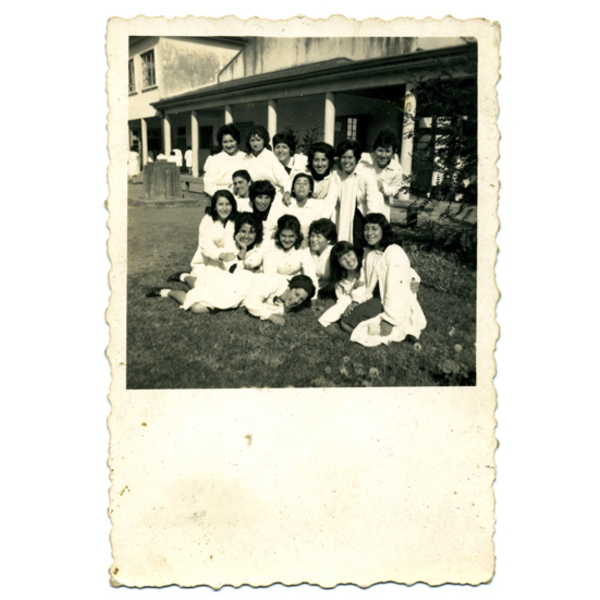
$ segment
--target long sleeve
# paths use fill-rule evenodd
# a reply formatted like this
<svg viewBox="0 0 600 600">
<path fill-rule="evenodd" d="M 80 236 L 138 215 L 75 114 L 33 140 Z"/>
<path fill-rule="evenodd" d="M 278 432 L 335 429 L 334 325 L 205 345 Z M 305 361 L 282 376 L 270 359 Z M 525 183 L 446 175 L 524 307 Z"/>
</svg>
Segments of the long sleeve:
<svg viewBox="0 0 600 600">
<path fill-rule="evenodd" d="M 203 185 L 204 191 L 207 195 L 211 196 L 218 190 L 217 183 L 217 171 L 218 167 L 216 158 L 218 155 L 213 156 L 209 156 L 206 161 L 204 167 Z"/>
<path fill-rule="evenodd" d="M 280 296 L 287 288 L 287 282 L 285 278 L 272 275 L 256 275 L 261 279 L 247 295 L 244 301 L 244 305 L 251 315 L 266 321 L 272 314 L 283 314 L 283 306 L 276 306 L 270 301 L 276 296 Z"/>
<path fill-rule="evenodd" d="M 218 261 L 221 253 L 230 251 L 235 252 L 229 238 L 233 239 L 233 224 L 230 220 L 224 228 L 219 222 L 214 222 L 208 214 L 201 221 L 199 229 L 199 247 L 203 255 L 211 260 Z"/>
<path fill-rule="evenodd" d="M 413 294 L 410 289 L 410 282 L 412 277 L 409 259 L 400 246 L 392 245 L 386 249 L 379 265 L 381 299 L 384 309 L 382 319 L 394 326 L 403 324 L 411 316 L 411 307 Z"/>
<path fill-rule="evenodd" d="M 382 212 L 383 208 L 385 205 L 382 195 L 378 188 L 376 176 L 373 170 L 364 169 L 360 175 L 361 179 L 364 201 L 361 203 L 363 215 L 380 212 Z"/>
</svg>

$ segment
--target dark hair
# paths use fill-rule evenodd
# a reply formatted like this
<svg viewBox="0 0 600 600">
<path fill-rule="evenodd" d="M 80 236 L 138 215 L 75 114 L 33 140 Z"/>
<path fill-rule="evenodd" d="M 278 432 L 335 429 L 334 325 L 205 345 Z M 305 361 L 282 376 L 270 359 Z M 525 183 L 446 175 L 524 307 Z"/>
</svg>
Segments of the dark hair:
<svg viewBox="0 0 600 600">
<path fill-rule="evenodd" d="M 373 148 L 374 150 L 380 147 L 385 148 L 392 147 L 393 152 L 397 152 L 399 148 L 399 141 L 397 136 L 389 130 L 385 129 L 378 133 L 374 142 Z"/>
<path fill-rule="evenodd" d="M 349 150 L 353 152 L 354 156 L 358 162 L 360 160 L 362 153 L 362 149 L 360 144 L 356 141 L 347 139 L 339 143 L 336 149 L 336 156 L 339 158 Z"/>
<path fill-rule="evenodd" d="M 259 136 L 260 138 L 264 140 L 264 144 L 265 148 L 271 150 L 270 141 L 270 137 L 268 132 L 266 128 L 260 125 L 252 126 L 247 133 L 245 141 L 246 148 L 247 154 L 252 154 L 252 150 L 250 146 L 250 138 L 255 135 Z"/>
<path fill-rule="evenodd" d="M 398 242 L 395 238 L 391 225 L 385 216 L 380 213 L 370 213 L 364 217 L 364 227 L 368 224 L 376 224 L 381 227 L 383 235 L 381 241 L 377 244 L 376 249 L 383 250 L 393 244 L 398 244 Z M 365 240 L 366 247 L 370 247 L 368 245 Z"/>
<path fill-rule="evenodd" d="M 307 157 L 308 168 L 314 179 L 318 180 L 322 179 L 329 174 L 334 164 L 335 154 L 333 147 L 331 145 L 324 142 L 318 142 L 311 145 L 308 150 Z M 325 155 L 329 162 L 328 168 L 324 175 L 321 176 L 316 173 L 313 166 L 313 162 L 316 152 L 325 154 Z"/>
<path fill-rule="evenodd" d="M 272 143 L 273 147 L 280 143 L 286 144 L 290 148 L 291 155 L 295 155 L 296 145 L 295 139 L 292 133 L 284 131 L 276 134 L 272 139 Z"/>
<path fill-rule="evenodd" d="M 222 141 L 224 136 L 228 134 L 232 136 L 235 141 L 240 145 L 241 139 L 241 134 L 237 128 L 234 124 L 230 123 L 222 126 L 218 129 L 217 133 L 217 137 L 218 145 L 222 148 Z"/>
<path fill-rule="evenodd" d="M 290 310 L 290 312 L 296 312 L 306 307 L 310 306 L 311 300 L 315 296 L 316 289 L 313 282 L 308 276 L 302 274 L 292 277 L 289 283 L 288 289 L 294 289 L 298 288 L 303 289 L 308 293 L 307 297 L 302 303 Z"/>
<path fill-rule="evenodd" d="M 301 230 L 300 222 L 296 216 L 286 214 L 280 217 L 277 222 L 277 227 L 273 237 L 275 244 L 278 248 L 283 248 L 280 242 L 279 237 L 282 231 L 287 229 L 293 231 L 297 237 L 294 246 L 295 249 L 299 249 L 304 239 L 304 236 Z"/>
<path fill-rule="evenodd" d="M 263 221 L 267 219 L 272 206 L 276 191 L 275 188 L 271 182 L 267 180 L 258 180 L 250 184 L 249 191 L 249 196 L 254 214 L 260 217 Z M 271 199 L 271 203 L 266 211 L 260 212 L 255 205 L 255 200 L 260 195 L 268 195 Z"/>
<path fill-rule="evenodd" d="M 225 189 L 221 189 L 216 191 L 213 195 L 211 199 L 211 203 L 210 207 L 207 207 L 206 212 L 215 221 L 219 220 L 218 214 L 216 210 L 216 205 L 219 198 L 225 198 L 230 203 L 232 207 L 232 211 L 225 221 L 225 223 L 231 220 L 235 219 L 237 212 L 237 203 L 233 195 L 230 191 Z"/>
<path fill-rule="evenodd" d="M 296 197 L 295 193 L 294 188 L 296 181 L 300 178 L 307 178 L 309 182 L 309 186 L 310 188 L 309 192 L 308 197 L 312 197 L 314 190 L 314 181 L 312 177 L 308 174 L 303 172 L 300 172 L 295 175 L 292 182 L 291 191 L 291 196 L 295 198 Z"/>
<path fill-rule="evenodd" d="M 263 240 L 264 231 L 263 227 L 263 223 L 260 217 L 253 213 L 243 212 L 237 214 L 234 226 L 234 235 L 236 235 L 240 232 L 242 225 L 249 224 L 256 232 L 256 238 L 254 243 L 250 245 L 247 249 L 250 250 L 254 247 L 260 244 Z"/>
<path fill-rule="evenodd" d="M 235 171 L 232 176 L 232 180 L 237 177 L 240 177 L 244 179 L 249 183 L 251 183 L 251 177 L 247 170 L 241 169 L 236 171 Z"/>
<path fill-rule="evenodd" d="M 209 151 L 210 155 L 210 156 L 214 156 L 223 152 L 223 150 L 221 146 L 217 145 L 212 145 Z"/>
<path fill-rule="evenodd" d="M 347 270 L 340 265 L 339 259 L 350 251 L 354 252 L 358 260 L 357 270 L 360 271 L 362 264 L 363 253 L 361 249 L 346 241 L 340 241 L 333 246 L 330 256 L 330 262 L 332 283 L 337 283 L 348 276 Z"/>
<path fill-rule="evenodd" d="M 327 241 L 333 244 L 337 243 L 337 230 L 335 224 L 329 219 L 325 218 L 321 218 L 312 222 L 309 227 L 309 237 L 314 233 L 323 235 Z"/>
</svg>

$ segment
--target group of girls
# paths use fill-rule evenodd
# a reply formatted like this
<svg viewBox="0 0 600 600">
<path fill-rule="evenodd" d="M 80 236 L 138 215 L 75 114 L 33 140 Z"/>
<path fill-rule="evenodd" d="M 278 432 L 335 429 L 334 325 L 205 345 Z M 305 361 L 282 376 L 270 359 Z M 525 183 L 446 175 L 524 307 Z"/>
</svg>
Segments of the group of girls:
<svg viewBox="0 0 600 600">
<path fill-rule="evenodd" d="M 402 248 L 394 242 L 389 219 L 389 201 L 401 187 L 401 168 L 394 155 L 397 150 L 397 138 L 386 130 L 377 136 L 374 153 L 363 155 L 357 142 L 347 139 L 335 149 L 324 142 L 313 143 L 305 156 L 296 154 L 293 136 L 283 132 L 274 136 L 272 152 L 268 132 L 261 126 L 251 127 L 246 139 L 246 153 L 239 149 L 241 137 L 234 124 L 220 127 L 217 136 L 222 152 L 208 158 L 205 165 L 204 188 L 211 197 L 211 204 L 200 224 L 198 249 L 193 258 L 189 272 L 177 273 L 168 279 L 187 284 L 189 291 L 153 288 L 148 295 L 174 298 L 183 308 L 199 313 L 245 306 L 250 314 L 282 325 L 286 313 L 304 308 L 315 294 L 335 296 L 336 302 L 318 320 L 326 328 L 339 321 L 340 329 L 351 334 L 351 340 L 370 346 L 418 336 L 427 323 L 415 295 L 419 280 Z"/>
</svg>

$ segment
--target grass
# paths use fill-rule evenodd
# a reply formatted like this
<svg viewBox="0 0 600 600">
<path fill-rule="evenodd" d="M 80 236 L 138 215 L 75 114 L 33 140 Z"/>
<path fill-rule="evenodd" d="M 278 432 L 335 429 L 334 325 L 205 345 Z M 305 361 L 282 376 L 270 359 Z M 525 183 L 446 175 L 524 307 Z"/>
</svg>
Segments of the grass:
<svg viewBox="0 0 600 600">
<path fill-rule="evenodd" d="M 127 385 L 128 389 L 155 389 L 271 387 L 434 386 L 475 384 L 476 271 L 460 252 L 448 251 L 443 239 L 436 245 L 432 240 L 431 227 L 423 228 L 422 237 L 417 228 L 403 244 L 412 264 L 422 278 L 418 299 L 429 322 L 417 345 L 398 343 L 369 349 L 351 342 L 341 333 L 331 334 L 318 324 L 317 318 L 334 300 L 316 301 L 311 308 L 289 316 L 284 328 L 250 317 L 243 308 L 209 315 L 198 315 L 182 310 L 170 299 L 145 298 L 147 287 L 166 285 L 166 278 L 175 271 L 186 269 L 197 245 L 198 224 L 205 211 L 201 207 L 155 208 L 135 207 L 129 208 L 128 246 Z M 171 284 L 179 289 L 186 289 L 183 284 Z"/>
</svg>

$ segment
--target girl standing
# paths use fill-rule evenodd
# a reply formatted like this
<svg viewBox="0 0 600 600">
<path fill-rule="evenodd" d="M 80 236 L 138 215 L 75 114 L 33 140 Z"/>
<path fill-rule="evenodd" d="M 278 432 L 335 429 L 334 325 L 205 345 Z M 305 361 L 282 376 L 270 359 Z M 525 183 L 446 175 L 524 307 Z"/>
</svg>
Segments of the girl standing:
<svg viewBox="0 0 600 600">
<path fill-rule="evenodd" d="M 283 194 L 288 177 L 287 173 L 283 166 L 270 149 L 270 137 L 266 129 L 261 126 L 254 126 L 248 132 L 246 139 L 246 147 L 247 153 L 242 168 L 248 171 L 251 177 L 252 181 L 267 180 L 271 182 L 276 188 L 278 193 Z"/>
<path fill-rule="evenodd" d="M 218 190 L 223 189 L 231 190 L 233 173 L 238 170 L 243 168 L 245 153 L 238 148 L 241 138 L 240 131 L 232 124 L 228 124 L 220 127 L 217 133 L 217 140 L 221 151 L 208 157 L 204 165 L 204 175 L 203 184 L 205 193 L 211 196 Z"/>
<path fill-rule="evenodd" d="M 360 144 L 353 140 L 345 140 L 337 146 L 336 151 L 340 164 L 338 171 L 340 182 L 340 198 L 338 222 L 337 221 L 339 239 L 352 242 L 359 247 L 364 246 L 363 230 L 364 226 L 364 217 L 370 213 L 385 211 L 383 197 L 378 188 L 375 174 L 371 169 L 357 168 L 362 152 Z"/>
</svg>

